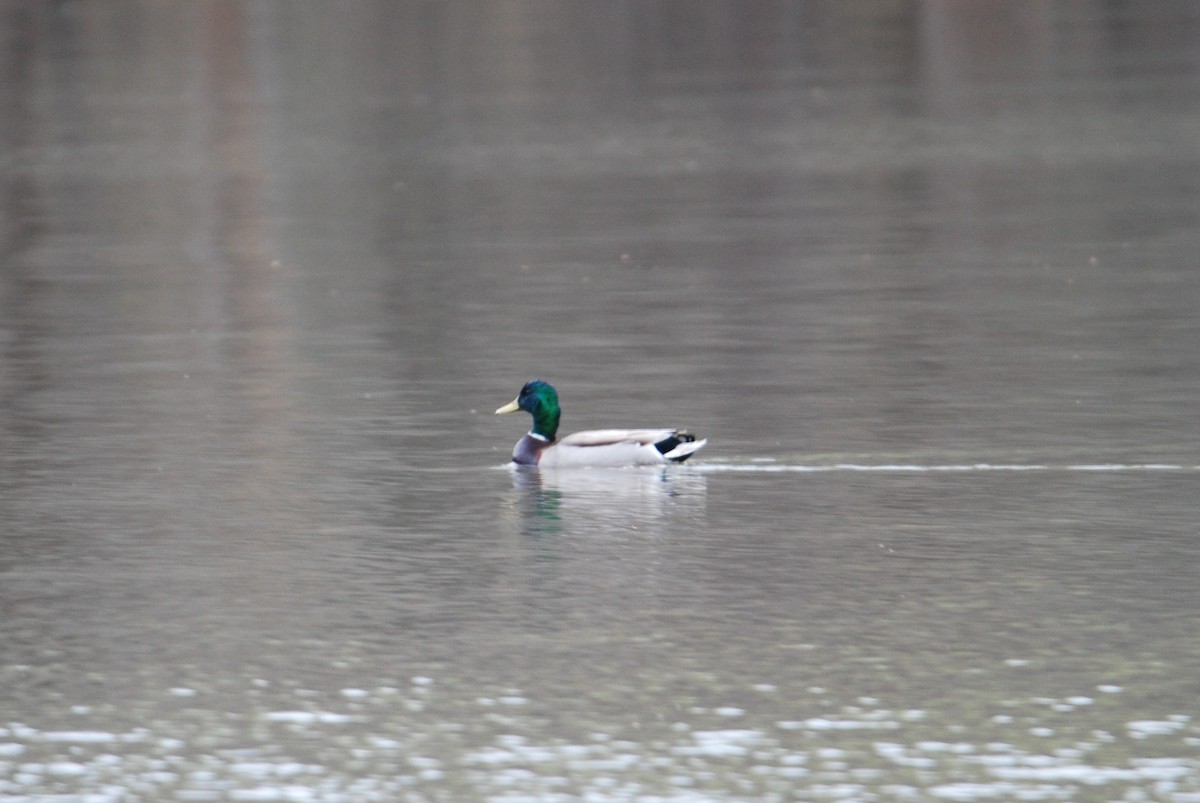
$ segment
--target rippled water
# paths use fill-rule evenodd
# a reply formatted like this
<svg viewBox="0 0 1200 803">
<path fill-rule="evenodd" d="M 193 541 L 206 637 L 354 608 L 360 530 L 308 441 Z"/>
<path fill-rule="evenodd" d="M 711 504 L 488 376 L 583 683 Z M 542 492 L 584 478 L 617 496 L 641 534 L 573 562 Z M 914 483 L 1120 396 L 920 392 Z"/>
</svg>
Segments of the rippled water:
<svg viewBox="0 0 1200 803">
<path fill-rule="evenodd" d="M 0 801 L 264 800 L 369 801 L 1200 800 L 1196 396 L 1199 356 L 1200 17 L 1191 3 L 957 4 L 518 3 L 481 7 L 379 3 L 0 4 Z M 691 462 L 662 469 L 532 473 L 503 465 L 527 422 L 490 413 L 535 375 L 559 386 L 565 429 L 683 424 L 711 441 Z"/>
</svg>

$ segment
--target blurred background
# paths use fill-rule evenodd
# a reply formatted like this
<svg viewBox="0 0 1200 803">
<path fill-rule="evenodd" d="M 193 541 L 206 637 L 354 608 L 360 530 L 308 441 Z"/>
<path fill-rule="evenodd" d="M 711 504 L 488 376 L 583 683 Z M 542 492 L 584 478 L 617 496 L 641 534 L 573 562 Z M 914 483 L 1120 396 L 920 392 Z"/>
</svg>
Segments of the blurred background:
<svg viewBox="0 0 1200 803">
<path fill-rule="evenodd" d="M 898 799 L 1195 800 L 1199 795 L 1195 393 L 1200 379 L 1200 8 L 1191 2 L 769 2 L 121 2 L 0 0 L 0 800 L 687 800 Z M 537 476 L 502 469 L 527 422 L 490 414 L 535 375 L 559 387 L 564 428 L 682 425 L 711 440 L 694 460 L 669 470 Z"/>
</svg>

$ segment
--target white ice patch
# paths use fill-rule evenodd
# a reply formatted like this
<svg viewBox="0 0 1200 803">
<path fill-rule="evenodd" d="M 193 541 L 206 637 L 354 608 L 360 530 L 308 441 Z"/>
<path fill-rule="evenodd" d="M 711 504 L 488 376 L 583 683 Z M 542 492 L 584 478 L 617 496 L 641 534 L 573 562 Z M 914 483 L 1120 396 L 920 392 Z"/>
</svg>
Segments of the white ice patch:
<svg viewBox="0 0 1200 803">
<path fill-rule="evenodd" d="M 1033 781 L 1045 783 L 1077 783 L 1087 785 L 1099 785 L 1117 782 L 1133 783 L 1145 780 L 1169 780 L 1185 776 L 1191 771 L 1189 767 L 1176 765 L 1168 767 L 1126 768 L 1077 764 L 1065 764 L 1054 766 L 1036 767 L 1024 766 L 988 768 L 992 775 L 1007 780 Z"/>
<path fill-rule="evenodd" d="M 104 731 L 52 731 L 40 734 L 40 740 L 49 742 L 87 743 L 91 744 L 110 743 L 118 740 L 117 734 Z"/>
<path fill-rule="evenodd" d="M 270 721 L 298 724 L 344 724 L 352 721 L 352 716 L 328 712 L 316 712 L 293 710 L 295 711 L 280 711 L 266 712 L 262 717 Z"/>
<path fill-rule="evenodd" d="M 1143 739 L 1153 736 L 1163 736 L 1172 734 L 1184 728 L 1186 723 L 1181 720 L 1145 720 L 1128 722 L 1127 727 L 1132 737 L 1136 739 Z"/>
<path fill-rule="evenodd" d="M 998 800 L 1012 800 L 1017 790 L 1012 784 L 1004 783 L 977 783 L 961 782 L 935 786 L 927 790 L 931 796 L 941 799 L 959 801 Z"/>
<path fill-rule="evenodd" d="M 688 756 L 733 757 L 746 755 L 752 747 L 763 739 L 763 734 L 757 730 L 739 729 L 729 729 L 725 730 L 699 731 L 692 733 L 695 745 L 679 745 L 673 748 L 672 752 L 677 755 Z"/>
<path fill-rule="evenodd" d="M 889 720 L 849 719 L 815 717 L 795 723 L 787 723 L 791 727 L 787 727 L 782 723 L 778 723 L 781 728 L 788 729 L 807 729 L 817 731 L 865 730 L 887 730 L 899 728 L 899 723 Z"/>
</svg>

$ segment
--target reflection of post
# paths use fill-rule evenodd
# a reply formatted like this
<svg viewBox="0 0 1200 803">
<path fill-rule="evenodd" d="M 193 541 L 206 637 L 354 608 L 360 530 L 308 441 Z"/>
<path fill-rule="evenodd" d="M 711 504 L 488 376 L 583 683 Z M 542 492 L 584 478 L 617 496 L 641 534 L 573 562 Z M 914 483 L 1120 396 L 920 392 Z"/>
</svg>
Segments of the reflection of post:
<svg viewBox="0 0 1200 803">
<path fill-rule="evenodd" d="M 239 377 L 244 383 L 233 397 L 216 402 L 237 404 L 228 417 L 241 432 L 251 472 L 237 493 L 247 495 L 246 503 L 270 517 L 284 515 L 292 503 L 278 489 L 289 485 L 280 475 L 290 464 L 285 422 L 293 407 L 290 380 L 297 372 L 297 359 L 291 349 L 293 328 L 281 285 L 286 277 L 273 251 L 264 205 L 266 173 L 260 152 L 262 93 L 254 74 L 248 30 L 249 6 L 224 0 L 207 5 L 205 62 L 208 76 L 202 110 L 207 117 L 209 138 L 203 155 L 213 163 L 206 173 L 219 178 L 208 186 L 209 195 L 200 213 L 209 226 L 205 257 L 213 280 L 206 289 L 214 304 L 212 326 L 226 337 L 221 340 L 228 345 L 219 359 L 234 363 L 222 372 Z"/>
<path fill-rule="evenodd" d="M 0 73 L 5 83 L 4 91 L 0 91 L 0 152 L 8 154 L 19 153 L 32 142 L 32 122 L 34 118 L 33 89 L 33 57 L 35 37 L 32 22 L 32 12 L 28 6 L 18 5 L 0 16 L 0 62 Z M 17 252 L 32 233 L 34 214 L 31 204 L 33 199 L 32 182 L 17 171 L 0 170 L 0 243 L 0 258 L 8 258 Z M 1 303 L 10 296 L 6 291 L 0 298 Z M 0 282 L 9 277 L 0 274 Z"/>
<path fill-rule="evenodd" d="M 930 198 L 938 204 L 937 225 L 930 228 L 934 247 L 972 252 L 1009 248 L 1010 237 L 995 234 L 995 220 L 1004 218 L 1007 184 L 1015 184 L 1022 170 L 1044 170 L 1049 153 L 1063 144 L 1055 113 L 1059 99 L 1047 91 L 1062 62 L 1055 50 L 1068 44 L 1054 39 L 1054 14 L 1062 10 L 1050 3 L 961 3 L 950 0 L 924 0 L 917 29 L 921 68 L 915 86 L 929 129 L 947 142 L 972 143 L 972 150 L 947 151 L 941 158 L 931 159 L 920 177 Z M 1020 202 L 1028 202 L 1031 193 L 1050 191 L 1053 181 L 1020 181 Z"/>
<path fill-rule="evenodd" d="M 260 128 L 257 111 L 258 96 L 248 60 L 243 4 L 219 2 L 211 5 L 207 61 L 210 79 L 206 88 L 211 137 L 209 158 L 216 162 L 209 174 L 224 177 L 213 190 L 213 257 L 230 272 L 226 298 L 231 306 L 231 324 L 239 328 L 257 329 L 277 322 L 279 310 L 272 295 L 271 256 L 265 242 L 264 211 L 261 207 L 264 175 L 255 145 L 256 135 Z"/>
<path fill-rule="evenodd" d="M 999 94 L 980 91 L 982 82 L 1001 80 L 1026 82 L 1043 78 L 1054 62 L 1053 14 L 1057 11 L 1053 3 L 963 3 L 952 0 L 926 0 L 921 5 L 919 40 L 921 59 L 923 100 L 929 112 L 942 118 L 959 119 L 976 115 L 989 103 L 1003 109 L 1016 100 L 1027 103 L 1029 99 L 1016 90 Z"/>
</svg>

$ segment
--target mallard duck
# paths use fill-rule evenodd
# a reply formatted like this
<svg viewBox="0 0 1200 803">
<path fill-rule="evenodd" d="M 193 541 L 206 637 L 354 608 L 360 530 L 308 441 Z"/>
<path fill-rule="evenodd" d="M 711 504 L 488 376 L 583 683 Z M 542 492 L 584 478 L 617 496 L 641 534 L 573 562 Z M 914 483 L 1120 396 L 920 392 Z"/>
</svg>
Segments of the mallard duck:
<svg viewBox="0 0 1200 803">
<path fill-rule="evenodd" d="M 682 462 L 706 444 L 706 439 L 698 440 L 688 432 L 676 429 L 612 429 L 581 431 L 556 440 L 556 435 L 561 413 L 556 388 L 541 380 L 532 380 L 523 386 L 517 398 L 496 410 L 497 415 L 524 410 L 533 416 L 533 428 L 514 446 L 513 463 L 550 468 L 573 467 L 618 467 Z"/>
</svg>

